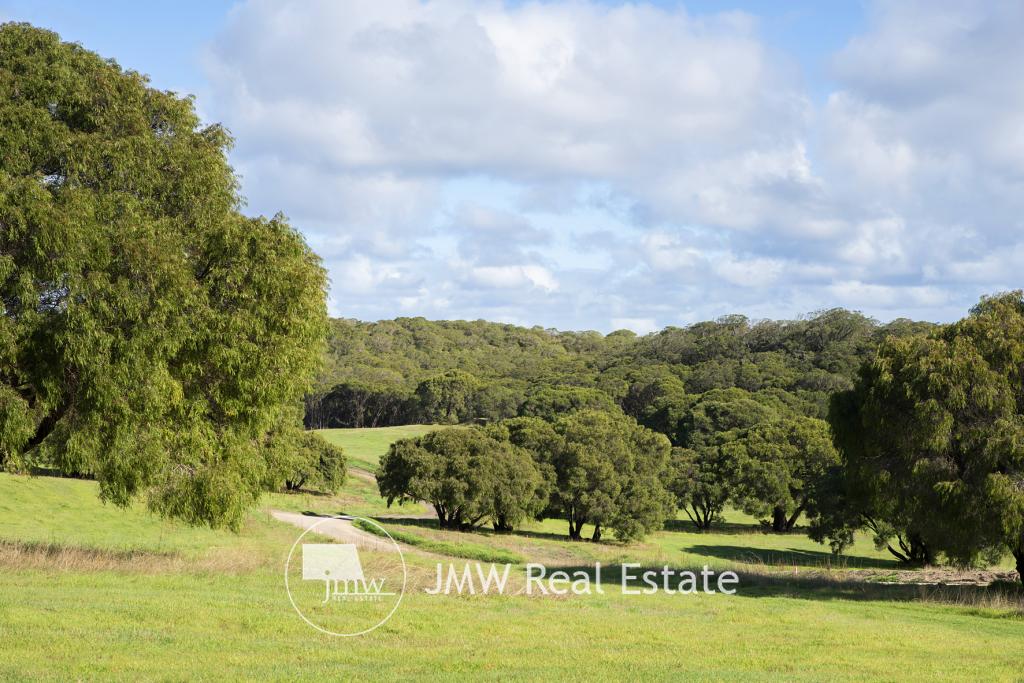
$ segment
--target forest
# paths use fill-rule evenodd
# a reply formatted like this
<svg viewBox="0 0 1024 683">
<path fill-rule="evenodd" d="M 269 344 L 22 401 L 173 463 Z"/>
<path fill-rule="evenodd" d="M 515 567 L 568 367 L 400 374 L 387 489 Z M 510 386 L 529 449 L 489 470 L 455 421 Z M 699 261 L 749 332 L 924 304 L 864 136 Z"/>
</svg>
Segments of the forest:
<svg viewBox="0 0 1024 683">
<path fill-rule="evenodd" d="M 489 421 L 520 415 L 533 415 L 583 403 L 598 405 L 614 401 L 627 414 L 637 418 L 658 398 L 668 394 L 696 396 L 715 389 L 738 389 L 754 394 L 754 400 L 781 401 L 807 416 L 825 418 L 829 394 L 851 387 L 858 368 L 886 337 L 928 333 L 937 325 L 901 319 L 883 325 L 856 312 L 833 308 L 790 321 L 752 320 L 737 314 L 639 337 L 627 329 L 606 334 L 520 327 L 483 321 L 429 321 L 422 318 L 404 318 L 370 323 L 347 319 L 331 319 L 326 364 L 306 402 L 306 423 L 309 428 L 371 427 L 413 423 Z"/>
</svg>

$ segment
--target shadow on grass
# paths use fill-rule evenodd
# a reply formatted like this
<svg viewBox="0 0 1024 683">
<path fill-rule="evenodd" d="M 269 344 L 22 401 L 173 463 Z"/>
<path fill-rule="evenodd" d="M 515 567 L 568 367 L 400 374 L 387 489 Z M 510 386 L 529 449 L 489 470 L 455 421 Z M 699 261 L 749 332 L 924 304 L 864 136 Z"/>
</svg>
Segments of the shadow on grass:
<svg viewBox="0 0 1024 683">
<path fill-rule="evenodd" d="M 463 530 L 451 530 L 467 534 L 476 534 L 487 537 L 526 538 L 570 542 L 568 538 L 568 532 L 562 533 L 543 531 L 516 529 L 512 531 L 497 531 L 487 526 L 482 526 L 471 529 Z M 374 517 L 382 522 L 400 525 L 406 525 L 435 530 L 440 530 L 436 518 L 412 517 L 379 517 Z M 612 547 L 626 545 L 611 536 L 607 535 L 596 544 Z M 594 543 L 586 533 L 579 543 Z"/>
<path fill-rule="evenodd" d="M 84 480 L 95 480 L 94 475 L 83 473 L 65 472 L 58 469 L 46 467 L 32 466 L 27 473 L 33 477 L 45 477 L 69 479 Z"/>
<path fill-rule="evenodd" d="M 413 517 L 383 516 L 378 515 L 373 518 L 383 523 L 418 527 L 436 530 L 440 529 L 437 518 Z"/>
<path fill-rule="evenodd" d="M 329 512 L 310 510 L 302 510 L 299 514 L 310 517 L 325 518 L 352 517 L 348 513 L 342 512 Z"/>
<path fill-rule="evenodd" d="M 285 489 L 272 492 L 275 493 L 285 495 L 309 495 L 315 497 L 321 497 L 328 498 L 333 496 L 334 494 L 316 490 L 303 488 L 299 488 L 297 489 Z"/>
<path fill-rule="evenodd" d="M 972 608 L 1003 610 L 999 612 L 980 612 L 983 616 L 1008 617 L 1024 620 L 1024 588 L 1019 581 L 1004 578 L 987 585 L 963 584 L 946 584 L 939 582 L 896 582 L 872 581 L 851 573 L 809 570 L 804 572 L 775 572 L 737 567 L 738 583 L 732 586 L 737 592 L 729 597 L 756 598 L 784 597 L 793 599 L 940 603 Z M 642 579 L 645 572 L 654 572 L 654 580 L 660 591 L 664 589 L 662 566 L 642 566 L 628 568 L 629 578 L 625 585 L 636 590 L 651 589 Z M 601 566 L 601 584 L 608 590 L 617 591 L 623 586 L 621 565 Z M 595 581 L 596 572 L 593 565 L 546 567 L 545 577 L 562 570 L 574 579 L 579 571 Z M 672 568 L 674 572 L 669 579 L 669 588 L 675 590 L 679 585 L 681 572 L 688 571 L 694 573 L 696 590 L 701 591 L 703 587 L 702 567 Z M 724 570 L 715 570 L 708 580 L 708 585 L 714 592 L 718 589 L 717 580 Z"/>
<path fill-rule="evenodd" d="M 745 564 L 732 569 L 740 578 L 736 596 L 748 598 L 779 597 L 814 600 L 925 602 L 1001 611 L 978 612 L 985 616 L 1005 616 L 1024 619 L 1024 588 L 1011 572 L 994 575 L 992 584 L 954 583 L 958 577 L 947 575 L 944 579 L 926 571 L 902 569 L 896 561 L 855 556 L 836 557 L 827 552 L 792 548 L 775 550 L 723 545 L 696 545 L 682 548 L 686 552 Z M 486 562 L 522 564 L 526 560 L 504 551 L 451 540 L 444 541 L 422 538 L 391 529 L 397 540 L 421 546 L 438 553 Z M 414 517 L 385 517 L 380 522 L 437 530 L 437 520 Z M 657 583 L 661 586 L 661 566 L 640 565 L 629 569 L 631 579 L 626 585 L 640 589 L 649 588 L 640 577 L 649 570 L 659 573 Z M 601 567 L 601 583 L 614 589 L 622 584 L 622 565 L 608 564 Z M 594 564 L 580 565 L 546 566 L 547 577 L 554 571 L 565 571 L 571 576 L 580 571 L 594 581 L 596 573 Z M 500 535 L 523 536 L 566 540 L 564 536 L 548 532 L 517 531 L 510 534 L 500 534 L 487 529 L 476 529 L 488 536 Z M 691 570 L 701 582 L 701 567 L 672 567 L 677 573 Z M 724 569 L 716 569 L 713 584 Z M 324 516 L 307 510 L 305 515 Z"/>
<path fill-rule="evenodd" d="M 762 534 L 776 536 L 795 535 L 806 536 L 806 527 L 797 526 L 788 531 L 780 532 L 772 531 L 767 524 L 748 524 L 725 522 L 715 522 L 710 529 L 704 530 L 699 528 L 691 521 L 684 519 L 666 520 L 664 527 L 664 531 L 703 534 L 720 534 L 724 535 L 733 534 Z"/>
<path fill-rule="evenodd" d="M 768 549 L 745 546 L 719 545 L 691 545 L 682 547 L 683 551 L 692 554 L 750 564 L 759 564 L 769 566 L 790 566 L 824 568 L 866 568 L 897 569 L 900 565 L 894 560 L 846 555 L 836 556 L 829 552 L 794 548 L 780 549 Z"/>
<path fill-rule="evenodd" d="M 1010 616 L 1024 620 L 1024 592 L 1020 583 L 1007 580 L 994 582 L 990 585 L 948 584 L 933 582 L 908 583 L 873 581 L 827 573 L 790 576 L 739 572 L 744 589 L 737 592 L 737 596 L 746 598 L 777 597 L 818 600 L 876 601 L 937 603 L 968 607 L 1007 610 L 1004 614 L 989 614 L 985 616 Z"/>
</svg>

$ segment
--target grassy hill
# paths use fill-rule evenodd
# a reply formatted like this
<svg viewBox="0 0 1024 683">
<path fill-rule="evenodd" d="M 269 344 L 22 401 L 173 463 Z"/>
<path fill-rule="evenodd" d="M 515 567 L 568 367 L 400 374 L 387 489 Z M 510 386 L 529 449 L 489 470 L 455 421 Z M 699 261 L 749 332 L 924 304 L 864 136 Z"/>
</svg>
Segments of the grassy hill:
<svg viewBox="0 0 1024 683">
<path fill-rule="evenodd" d="M 355 429 L 328 429 L 318 430 L 319 434 L 332 443 L 343 448 L 349 465 L 371 473 L 375 471 L 379 459 L 386 453 L 391 443 L 401 438 L 415 438 L 437 427 L 430 425 L 404 425 L 390 427 Z"/>
<path fill-rule="evenodd" d="M 421 591 L 432 580 L 437 562 L 462 561 L 408 550 L 412 586 L 395 617 L 371 635 L 339 641 L 311 630 L 291 610 L 281 581 L 283 562 L 298 530 L 268 517 L 270 507 L 370 514 L 385 510 L 361 466 L 370 466 L 399 432 L 369 431 L 328 435 L 347 448 L 356 467 L 338 497 L 275 494 L 250 516 L 239 534 L 191 528 L 151 517 L 141 505 L 124 511 L 98 502 L 92 481 L 0 475 L 0 679 L 174 680 L 260 678 L 287 680 L 490 678 L 517 679 L 646 678 L 833 680 L 898 679 L 941 680 L 1014 680 L 1019 678 L 1024 621 L 1020 599 L 966 587 L 951 589 L 887 583 L 905 576 L 865 538 L 859 539 L 842 566 L 828 567 L 832 557 L 801 534 L 765 535 L 737 514 L 718 533 L 696 534 L 679 525 L 631 546 L 564 542 L 564 523 L 554 520 L 537 523 L 513 535 L 444 533 L 418 517 L 424 509 L 389 510 L 403 518 L 382 520 L 388 527 L 433 542 L 459 556 L 459 544 L 508 552 L 555 567 L 633 561 L 653 566 L 733 568 L 741 577 L 738 595 L 599 595 L 558 598 L 517 596 L 430 596 Z"/>
</svg>

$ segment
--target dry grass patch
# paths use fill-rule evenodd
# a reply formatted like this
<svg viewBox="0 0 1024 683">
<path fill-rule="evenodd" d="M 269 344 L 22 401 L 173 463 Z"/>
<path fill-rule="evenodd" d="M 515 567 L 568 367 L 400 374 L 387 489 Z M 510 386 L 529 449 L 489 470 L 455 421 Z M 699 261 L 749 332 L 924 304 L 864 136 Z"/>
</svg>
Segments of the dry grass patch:
<svg viewBox="0 0 1024 683">
<path fill-rule="evenodd" d="M 147 574 L 199 572 L 210 572 L 233 574 L 251 571 L 264 564 L 263 559 L 250 553 L 235 549 L 223 549 L 199 558 L 190 558 L 176 552 L 165 552 L 137 549 L 126 550 L 95 548 L 56 543 L 0 540 L 0 567 L 14 571 L 30 569 L 69 572 L 93 572 L 112 571 Z"/>
</svg>

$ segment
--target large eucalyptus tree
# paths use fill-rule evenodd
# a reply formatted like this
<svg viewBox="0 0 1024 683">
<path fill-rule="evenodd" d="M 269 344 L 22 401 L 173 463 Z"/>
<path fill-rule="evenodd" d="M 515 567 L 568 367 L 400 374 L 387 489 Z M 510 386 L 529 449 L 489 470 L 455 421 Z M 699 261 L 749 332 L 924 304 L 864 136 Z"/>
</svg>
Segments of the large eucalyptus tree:
<svg viewBox="0 0 1024 683">
<path fill-rule="evenodd" d="M 96 477 L 103 498 L 123 505 L 144 490 L 153 509 L 197 523 L 236 525 L 265 480 L 272 434 L 294 424 L 295 410 L 319 359 L 325 331 L 325 274 L 319 260 L 285 219 L 243 217 L 237 179 L 228 163 L 229 133 L 219 125 L 201 125 L 191 99 L 151 88 L 146 78 L 48 32 L 23 24 L 4 24 L 0 29 L 0 458 L 8 470 L 43 464 Z"/>
</svg>

